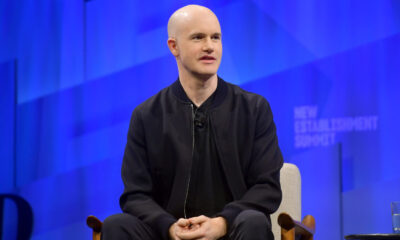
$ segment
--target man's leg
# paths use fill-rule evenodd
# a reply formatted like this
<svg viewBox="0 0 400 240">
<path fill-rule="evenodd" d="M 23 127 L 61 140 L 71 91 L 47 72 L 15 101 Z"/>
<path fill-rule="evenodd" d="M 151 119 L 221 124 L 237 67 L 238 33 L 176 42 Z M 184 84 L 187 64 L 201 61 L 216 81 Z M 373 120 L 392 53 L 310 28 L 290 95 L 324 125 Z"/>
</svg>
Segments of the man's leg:
<svg viewBox="0 0 400 240">
<path fill-rule="evenodd" d="M 158 239 L 156 235 L 148 225 L 144 223 L 136 217 L 132 215 L 124 213 L 116 214 L 106 218 L 103 223 L 102 230 L 102 240 L 153 240 Z"/>
<path fill-rule="evenodd" d="M 232 240 L 274 240 L 273 234 L 271 230 L 271 226 L 270 222 L 264 214 L 258 211 L 252 210 L 245 210 L 238 215 L 234 220 L 233 225 L 229 234 L 229 239 Z"/>
</svg>

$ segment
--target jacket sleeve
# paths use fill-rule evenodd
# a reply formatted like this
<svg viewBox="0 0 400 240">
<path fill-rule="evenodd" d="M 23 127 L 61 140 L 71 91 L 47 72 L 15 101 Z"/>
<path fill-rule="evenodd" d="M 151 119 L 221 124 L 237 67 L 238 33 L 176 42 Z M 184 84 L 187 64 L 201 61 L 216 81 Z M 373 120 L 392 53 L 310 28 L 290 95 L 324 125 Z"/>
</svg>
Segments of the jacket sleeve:
<svg viewBox="0 0 400 240">
<path fill-rule="evenodd" d="M 280 170 L 283 164 L 283 158 L 279 147 L 276 133 L 276 129 L 270 107 L 267 101 L 262 96 L 257 104 L 256 117 L 256 125 L 254 135 L 251 157 L 249 166 L 243 171 L 247 187 L 247 190 L 241 198 L 226 205 L 222 211 L 218 215 L 223 217 L 227 220 L 228 230 L 236 217 L 241 211 L 251 209 L 260 211 L 264 213 L 268 216 L 277 210 L 280 204 L 282 198 L 282 194 L 280 184 Z"/>
<path fill-rule="evenodd" d="M 122 210 L 137 217 L 158 233 L 161 239 L 169 240 L 169 228 L 177 219 L 160 207 L 154 200 L 153 195 L 153 187 L 148 158 L 146 152 L 146 146 L 143 122 L 139 109 L 135 109 L 132 116 L 129 128 L 126 146 L 123 159 L 121 174 L 124 185 L 124 191 L 120 198 L 120 205 Z"/>
</svg>

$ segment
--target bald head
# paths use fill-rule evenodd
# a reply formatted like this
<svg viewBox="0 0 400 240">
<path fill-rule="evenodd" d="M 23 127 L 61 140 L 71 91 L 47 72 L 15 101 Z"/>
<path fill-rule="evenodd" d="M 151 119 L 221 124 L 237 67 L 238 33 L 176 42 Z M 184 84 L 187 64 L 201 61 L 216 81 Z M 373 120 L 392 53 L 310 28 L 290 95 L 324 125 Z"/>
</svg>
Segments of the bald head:
<svg viewBox="0 0 400 240">
<path fill-rule="evenodd" d="M 222 50 L 221 31 L 219 22 L 215 14 L 209 9 L 205 7 L 197 5 L 189 5 L 179 9 L 173 13 L 168 22 L 168 33 L 169 37 L 167 41 L 168 46 L 171 52 L 175 57 L 177 62 L 180 79 L 186 79 L 190 78 L 203 80 L 213 78 L 216 82 L 217 76 L 216 74 L 219 67 L 222 55 Z"/>
<path fill-rule="evenodd" d="M 219 29 L 220 27 L 218 19 L 214 13 L 209 9 L 203 6 L 197 5 L 187 5 L 177 10 L 173 13 L 169 19 L 168 24 L 168 38 L 177 38 L 181 31 L 191 26 L 189 25 L 194 21 L 198 21 L 204 19 L 205 17 L 209 18 L 213 18 Z"/>
</svg>

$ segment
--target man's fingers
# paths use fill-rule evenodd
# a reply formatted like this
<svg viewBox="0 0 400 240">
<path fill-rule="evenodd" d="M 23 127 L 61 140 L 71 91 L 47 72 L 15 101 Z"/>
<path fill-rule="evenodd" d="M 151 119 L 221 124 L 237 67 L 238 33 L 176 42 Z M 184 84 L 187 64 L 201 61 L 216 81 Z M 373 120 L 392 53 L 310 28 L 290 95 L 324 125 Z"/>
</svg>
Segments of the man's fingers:
<svg viewBox="0 0 400 240">
<path fill-rule="evenodd" d="M 190 221 L 187 219 L 181 218 L 177 221 L 177 225 L 180 227 L 186 227 L 190 225 Z"/>
<path fill-rule="evenodd" d="M 209 218 L 203 215 L 200 216 L 191 218 L 189 220 L 191 224 L 200 224 L 204 222 L 209 220 Z"/>
<path fill-rule="evenodd" d="M 180 231 L 176 232 L 177 237 L 178 237 L 183 240 L 187 240 L 200 239 L 204 237 L 204 231 L 200 228 L 198 228 L 194 230 L 184 231 Z"/>
</svg>

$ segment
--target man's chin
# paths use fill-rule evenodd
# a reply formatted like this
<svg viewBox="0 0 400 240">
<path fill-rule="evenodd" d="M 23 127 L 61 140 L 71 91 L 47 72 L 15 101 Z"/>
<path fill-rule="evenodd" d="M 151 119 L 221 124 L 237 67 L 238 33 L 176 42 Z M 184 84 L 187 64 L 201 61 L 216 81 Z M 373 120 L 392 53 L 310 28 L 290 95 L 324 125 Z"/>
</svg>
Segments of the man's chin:
<svg viewBox="0 0 400 240">
<path fill-rule="evenodd" d="M 215 72 L 203 72 L 201 73 L 197 72 L 193 74 L 197 77 L 195 78 L 201 79 L 205 81 L 206 81 L 217 75 L 217 73 Z"/>
</svg>

